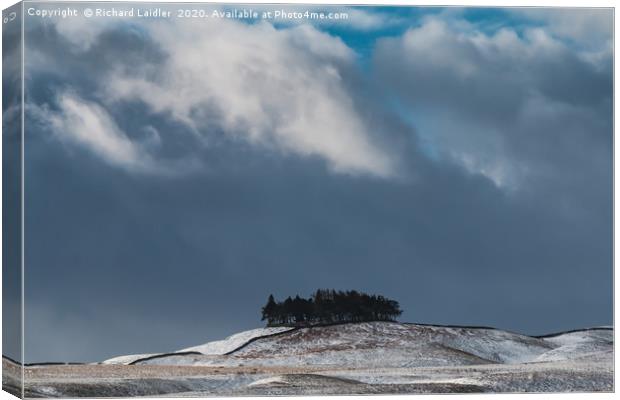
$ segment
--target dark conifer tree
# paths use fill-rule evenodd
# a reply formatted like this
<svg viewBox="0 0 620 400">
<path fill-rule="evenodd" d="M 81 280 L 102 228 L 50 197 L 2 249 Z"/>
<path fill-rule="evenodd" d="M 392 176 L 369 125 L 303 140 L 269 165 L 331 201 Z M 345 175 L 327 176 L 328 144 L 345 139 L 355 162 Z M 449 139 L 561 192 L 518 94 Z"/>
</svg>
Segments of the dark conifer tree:
<svg viewBox="0 0 620 400">
<path fill-rule="evenodd" d="M 268 300 L 266 304 L 262 309 L 262 320 L 267 320 L 267 325 L 270 326 L 274 325 L 276 322 L 276 312 L 278 307 L 272 294 L 269 294 Z"/>
</svg>

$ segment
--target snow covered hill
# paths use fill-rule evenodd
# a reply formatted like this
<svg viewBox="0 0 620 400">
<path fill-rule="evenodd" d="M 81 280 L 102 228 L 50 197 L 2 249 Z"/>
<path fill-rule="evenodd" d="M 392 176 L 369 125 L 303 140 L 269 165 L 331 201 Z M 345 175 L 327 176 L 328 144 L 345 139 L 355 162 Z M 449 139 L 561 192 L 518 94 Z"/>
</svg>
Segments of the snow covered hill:
<svg viewBox="0 0 620 400">
<path fill-rule="evenodd" d="M 489 328 L 438 326 L 384 322 L 366 322 L 306 328 L 265 328 L 238 333 L 225 339 L 169 353 L 120 356 L 98 364 L 33 366 L 27 368 L 28 379 L 25 383 L 26 397 L 99 397 L 103 394 L 116 397 L 173 395 L 178 397 L 234 396 L 392 394 L 493 392 L 610 392 L 614 390 L 613 333 L 612 328 L 594 328 L 535 337 Z M 3 371 L 7 382 L 18 382 L 18 376 L 11 377 L 7 371 L 20 371 L 9 359 L 3 359 Z"/>
<path fill-rule="evenodd" d="M 586 356 L 611 357 L 613 346 L 613 331 L 606 329 L 595 329 L 567 333 L 545 338 L 538 338 L 490 328 L 453 327 L 383 322 L 367 322 L 305 328 L 264 328 L 239 333 L 223 340 L 181 350 L 184 354 L 173 353 L 139 358 L 131 357 L 126 359 L 128 363 L 146 365 L 184 365 L 234 367 L 245 366 L 297 366 L 390 368 L 433 367 L 495 364 L 515 364 L 567 360 Z"/>
</svg>

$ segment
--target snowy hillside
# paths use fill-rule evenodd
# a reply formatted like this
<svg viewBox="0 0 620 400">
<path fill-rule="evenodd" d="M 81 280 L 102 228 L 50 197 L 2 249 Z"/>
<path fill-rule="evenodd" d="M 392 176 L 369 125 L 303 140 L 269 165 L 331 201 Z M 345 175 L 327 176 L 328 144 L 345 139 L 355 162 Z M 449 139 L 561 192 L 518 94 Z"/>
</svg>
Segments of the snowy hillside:
<svg viewBox="0 0 620 400">
<path fill-rule="evenodd" d="M 320 365 L 340 363 L 348 365 L 369 365 L 375 367 L 402 367 L 481 364 L 493 362 L 516 362 L 525 355 L 530 357 L 544 353 L 551 348 L 546 343 L 527 337 L 497 330 L 435 327 L 407 324 L 379 322 L 339 325 L 316 328 L 306 328 L 275 337 L 257 341 L 234 353 L 234 357 L 249 362 L 256 359 L 269 364 L 284 365 L 294 362 L 301 362 L 312 365 Z"/>
<path fill-rule="evenodd" d="M 293 329 L 289 327 L 272 327 L 270 328 L 259 328 L 238 333 L 230 336 L 225 339 L 206 343 L 204 344 L 180 350 L 169 354 L 192 352 L 197 352 L 206 355 L 223 355 L 237 349 L 250 341 L 263 336 L 267 336 Z M 113 365 L 126 365 L 131 364 L 139 360 L 165 355 L 164 352 L 159 354 L 140 354 L 119 356 L 105 360 L 100 364 Z"/>
<path fill-rule="evenodd" d="M 97 364 L 29 367 L 25 391 L 27 397 L 98 397 L 103 393 L 114 397 L 171 395 L 175 397 L 300 395 L 355 394 L 383 394 L 501 392 L 609 392 L 614 390 L 613 330 L 609 328 L 586 329 L 540 337 L 532 337 L 489 328 L 434 326 L 385 322 L 366 322 L 306 328 L 275 328 L 257 329 L 239 333 L 224 339 L 170 353 L 120 356 Z M 4 371 L 17 370 L 7 359 L 3 359 Z"/>
<path fill-rule="evenodd" d="M 120 356 L 105 360 L 100 364 L 113 365 L 126 365 L 132 363 L 137 360 L 150 357 L 156 354 L 135 354 L 133 355 L 126 355 Z"/>
<path fill-rule="evenodd" d="M 206 355 L 223 355 L 237 349 L 251 340 L 259 337 L 272 335 L 278 333 L 288 331 L 294 328 L 286 327 L 273 327 L 269 328 L 259 328 L 238 333 L 230 336 L 225 339 L 211 342 L 201 345 L 180 350 L 180 352 L 190 352 L 192 351 L 199 352 Z"/>
<path fill-rule="evenodd" d="M 554 361 L 575 359 L 592 356 L 607 356 L 612 357 L 613 347 L 613 331 L 606 329 L 592 329 L 566 333 L 546 338 L 544 340 L 555 345 L 555 348 L 537 357 L 535 361 Z"/>
<path fill-rule="evenodd" d="M 259 329 L 240 333 L 222 341 L 213 342 L 182 350 L 198 352 L 203 354 L 169 354 L 158 357 L 133 360 L 136 364 L 153 365 L 182 365 L 231 367 L 246 366 L 288 366 L 295 365 L 318 366 L 341 366 L 379 368 L 425 367 L 496 364 L 514 364 L 563 360 L 596 354 L 603 356 L 612 349 L 613 332 L 609 330 L 595 330 L 574 332 L 546 338 L 536 338 L 505 331 L 487 328 L 450 327 L 382 322 L 368 322 L 296 329 L 286 328 L 275 328 Z"/>
</svg>

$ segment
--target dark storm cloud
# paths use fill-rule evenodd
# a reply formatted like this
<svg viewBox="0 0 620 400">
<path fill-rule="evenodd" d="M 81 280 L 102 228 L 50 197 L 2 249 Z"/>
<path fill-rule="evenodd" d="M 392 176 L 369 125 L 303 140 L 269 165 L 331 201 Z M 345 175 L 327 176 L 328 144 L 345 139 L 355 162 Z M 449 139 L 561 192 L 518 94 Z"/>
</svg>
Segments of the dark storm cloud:
<svg viewBox="0 0 620 400">
<path fill-rule="evenodd" d="M 455 169 L 422 164 L 424 179 L 413 185 L 335 177 L 318 164 L 265 160 L 258 154 L 223 152 L 213 155 L 263 167 L 250 173 L 239 173 L 240 167 L 214 175 L 164 181 L 136 179 L 119 172 L 101 171 L 101 165 L 85 158 L 62 162 L 63 150 L 46 147 L 47 152 L 58 156 L 45 163 L 29 165 L 33 177 L 29 182 L 29 266 L 28 299 L 34 311 L 53 298 L 58 323 L 48 326 L 66 347 L 76 342 L 66 339 L 80 334 L 80 327 L 98 327 L 89 340 L 98 344 L 71 350 L 74 358 L 93 360 L 122 353 L 172 350 L 258 325 L 258 310 L 269 291 L 283 297 L 293 291 L 308 295 L 317 286 L 351 287 L 384 293 L 400 300 L 406 312 L 402 319 L 429 322 L 490 324 L 531 333 L 605 323 L 611 304 L 608 279 L 611 270 L 608 245 L 591 241 L 590 234 L 609 234 L 599 227 L 582 225 L 580 231 L 550 212 L 516 205 L 485 179 L 467 176 Z M 38 313 L 32 313 L 27 336 L 32 349 L 44 347 L 49 336 Z M 38 357 L 47 358 L 57 346 L 45 346 Z M 45 194 L 45 205 L 35 200 Z"/>
<path fill-rule="evenodd" d="M 29 51 L 49 60 L 62 53 L 65 69 L 33 67 L 28 92 L 32 97 L 26 163 L 27 299 L 26 325 L 27 361 L 68 359 L 94 361 L 121 354 L 171 351 L 260 325 L 259 310 L 270 292 L 279 297 L 295 294 L 308 295 L 317 287 L 354 288 L 398 299 L 405 311 L 402 320 L 454 324 L 485 324 L 531 334 L 611 323 L 611 192 L 610 113 L 604 112 L 605 94 L 592 90 L 586 102 L 573 95 L 585 82 L 558 91 L 540 89 L 556 108 L 538 118 L 530 134 L 528 121 L 520 120 L 516 127 L 480 110 L 485 104 L 518 121 L 509 105 L 522 103 L 529 93 L 515 82 L 523 81 L 537 88 L 547 81 L 529 76 L 545 70 L 541 67 L 516 77 L 493 72 L 512 64 L 494 65 L 471 49 L 472 43 L 445 45 L 484 71 L 463 85 L 444 69 L 421 66 L 412 74 L 405 64 L 390 64 L 383 57 L 404 38 L 378 44 L 372 81 L 348 59 L 348 51 L 329 37 L 315 36 L 317 58 L 291 60 L 298 71 L 321 70 L 308 78 L 320 83 L 340 75 L 335 94 L 352 102 L 343 111 L 351 121 L 362 121 L 367 142 L 381 144 L 374 150 L 357 147 L 358 155 L 339 165 L 332 150 L 341 148 L 339 142 L 302 155 L 299 147 L 255 146 L 235 124 L 232 136 L 216 107 L 210 117 L 180 107 L 188 100 L 175 97 L 180 105 L 139 94 L 112 101 L 106 83 L 86 77 L 109 76 L 111 70 L 125 70 L 131 79 L 141 76 L 134 71 L 150 71 L 148 93 L 170 88 L 167 81 L 154 86 L 153 79 L 172 67 L 164 46 L 138 28 L 138 36 L 116 27 L 104 29 L 85 46 L 67 42 L 53 31 L 31 31 Z M 550 166 L 506 188 L 484 174 L 443 155 L 450 149 L 464 150 L 454 138 L 433 130 L 443 112 L 455 113 L 469 140 L 485 136 L 471 132 L 479 125 L 506 128 L 483 131 L 501 138 L 511 168 L 518 165 Z M 70 141 L 44 123 L 63 113 L 57 92 L 68 89 L 97 123 L 101 148 L 95 152 L 75 131 Z M 200 159 L 201 168 L 175 175 L 139 172 L 123 163 L 109 161 L 110 149 L 121 148 L 129 158 L 146 153 L 154 160 L 180 157 L 189 152 Z M 253 30 L 287 46 L 316 32 L 276 32 Z M 142 52 L 138 58 L 109 56 L 124 34 L 129 35 L 128 53 Z M 603 80 L 610 72 L 594 72 L 576 61 L 580 79 Z M 397 160 L 389 174 L 377 174 L 383 154 Z M 484 86 L 484 76 L 508 86 L 504 92 Z M 436 158 L 423 143 L 436 135 L 442 140 L 431 143 L 441 155 Z M 414 76 L 424 77 L 418 98 L 412 85 Z M 402 91 L 384 74 L 385 70 L 400 78 Z M 476 101 L 456 92 L 468 85 Z M 441 77 L 446 95 L 432 93 Z M 64 109 L 63 128 L 76 119 Z M 553 56 L 573 61 L 567 48 Z M 492 159 L 497 158 L 496 147 L 482 147 Z M 365 173 L 352 173 L 342 165 L 361 167 Z M 55 82 L 54 90 L 42 89 L 47 78 Z M 228 27 L 243 42 L 244 30 Z M 37 45 L 58 46 L 56 54 Z M 254 87 L 246 87 L 250 94 L 263 93 Z M 162 142 L 148 144 L 152 134 Z M 417 114 L 418 104 L 430 113 Z M 441 51 L 443 40 L 432 44 Z M 529 141 L 514 139 L 525 134 Z M 200 121 L 197 130 L 189 122 Z"/>
</svg>

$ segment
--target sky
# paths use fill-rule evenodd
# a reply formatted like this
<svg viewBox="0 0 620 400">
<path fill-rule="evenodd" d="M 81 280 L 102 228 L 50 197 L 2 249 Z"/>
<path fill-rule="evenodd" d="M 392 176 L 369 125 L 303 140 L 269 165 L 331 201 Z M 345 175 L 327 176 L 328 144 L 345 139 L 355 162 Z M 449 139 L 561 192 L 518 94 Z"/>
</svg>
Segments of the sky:
<svg viewBox="0 0 620 400">
<path fill-rule="evenodd" d="M 493 326 L 532 335 L 612 323 L 612 9 L 526 9 L 342 7 L 326 10 L 350 13 L 347 21 L 105 18 L 43 18 L 26 15 L 25 52 L 26 110 L 25 161 L 25 361 L 97 361 L 123 354 L 173 351 L 260 326 L 260 309 L 271 292 L 279 300 L 289 295 L 309 296 L 316 288 L 355 289 L 399 300 L 405 322 Z M 279 6 L 293 12 L 307 8 Z M 54 8 L 53 2 L 36 6 Z"/>
</svg>

